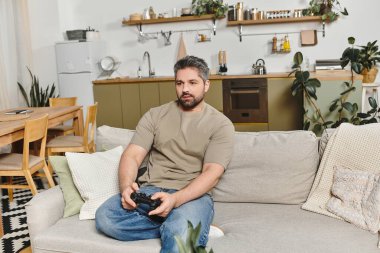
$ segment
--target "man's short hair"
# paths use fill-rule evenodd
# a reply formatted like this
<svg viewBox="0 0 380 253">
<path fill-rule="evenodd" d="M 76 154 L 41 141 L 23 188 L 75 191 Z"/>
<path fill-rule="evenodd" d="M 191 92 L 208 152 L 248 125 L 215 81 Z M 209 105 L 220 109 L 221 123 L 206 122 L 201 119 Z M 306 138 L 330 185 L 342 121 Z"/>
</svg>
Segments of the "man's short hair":
<svg viewBox="0 0 380 253">
<path fill-rule="evenodd" d="M 199 75 L 205 83 L 208 80 L 209 76 L 209 69 L 207 64 L 203 59 L 193 56 L 187 56 L 183 58 L 177 61 L 178 62 L 174 65 L 174 69 L 175 77 L 176 77 L 178 71 L 182 69 L 189 68 L 194 68 L 198 70 Z"/>
</svg>

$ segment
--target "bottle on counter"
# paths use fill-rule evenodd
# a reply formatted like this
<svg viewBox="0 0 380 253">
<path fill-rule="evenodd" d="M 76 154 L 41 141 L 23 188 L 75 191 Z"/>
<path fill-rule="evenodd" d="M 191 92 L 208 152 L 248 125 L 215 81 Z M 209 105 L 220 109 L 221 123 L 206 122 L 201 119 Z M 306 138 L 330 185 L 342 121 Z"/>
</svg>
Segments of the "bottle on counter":
<svg viewBox="0 0 380 253">
<path fill-rule="evenodd" d="M 138 78 L 142 78 L 142 73 L 141 66 L 138 67 L 137 76 Z"/>
</svg>

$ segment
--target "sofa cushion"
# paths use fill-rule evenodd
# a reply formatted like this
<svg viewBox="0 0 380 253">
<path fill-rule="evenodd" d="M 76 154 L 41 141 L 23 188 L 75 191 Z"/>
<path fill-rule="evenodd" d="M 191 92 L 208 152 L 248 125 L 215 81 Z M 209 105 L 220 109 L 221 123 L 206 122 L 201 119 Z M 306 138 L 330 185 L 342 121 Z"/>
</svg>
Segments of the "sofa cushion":
<svg viewBox="0 0 380 253">
<path fill-rule="evenodd" d="M 287 253 L 299 253 L 303 252 L 312 253 L 339 253 L 356 252 L 375 253 L 380 251 L 376 246 L 378 236 L 354 226 L 346 222 L 310 212 L 302 210 L 299 205 L 262 204 L 252 203 L 215 203 L 215 215 L 213 223 L 220 227 L 225 233 L 224 237 L 209 240 L 209 245 L 217 253 L 231 252 L 248 253 L 256 252 L 265 253 L 272 253 L 276 252 Z"/>
<path fill-rule="evenodd" d="M 251 203 L 215 203 L 215 214 L 214 223 L 224 231 L 225 235 L 221 237 L 209 239 L 208 248 L 212 248 L 217 253 L 229 253 L 233 252 L 246 253 L 258 252 L 263 253 L 279 252 L 284 253 L 299 253 L 303 252 L 312 253 L 338 253 L 355 252 L 378 253 L 376 246 L 377 236 L 353 226 L 345 222 L 325 216 L 302 210 L 296 205 L 263 204 Z M 94 220 L 78 221 L 78 216 L 73 216 L 58 221 L 55 225 L 40 233 L 34 238 L 34 253 L 61 253 L 66 252 L 99 253 L 109 252 L 116 253 L 158 253 L 160 249 L 160 240 L 156 239 L 130 242 L 123 242 L 107 237 L 96 231 Z"/>
<path fill-rule="evenodd" d="M 119 147 L 103 152 L 99 152 L 90 154 L 84 153 L 76 153 L 66 152 L 67 159 L 73 178 L 73 180 L 82 198 L 85 202 L 81 208 L 79 217 L 81 219 L 94 219 L 97 208 L 106 200 L 119 192 L 118 170 L 120 158 L 124 149 L 120 145 Z"/>
<path fill-rule="evenodd" d="M 58 221 L 55 225 L 40 233 L 34 238 L 34 249 L 33 253 L 45 253 L 49 252 L 53 253 L 79 252 L 84 253 L 125 253 L 129 252 L 138 253 L 158 253 L 160 249 L 160 240 L 155 239 L 149 240 L 129 242 L 118 241 L 98 232 L 95 227 L 95 220 L 78 220 L 78 214 Z"/>
<path fill-rule="evenodd" d="M 97 151 L 103 151 L 108 150 L 114 148 L 118 146 L 122 146 L 125 149 L 128 145 L 132 138 L 136 130 L 132 130 L 112 127 L 105 125 L 104 125 L 97 128 L 97 132 L 96 145 Z"/>
<path fill-rule="evenodd" d="M 59 181 L 59 185 L 62 190 L 65 202 L 64 217 L 68 217 L 79 213 L 81 208 L 84 203 L 83 199 L 81 197 L 79 192 L 74 184 L 71 172 L 66 157 L 62 156 L 49 156 L 49 161 L 54 171 L 58 175 Z"/>
<path fill-rule="evenodd" d="M 108 150 L 114 148 L 118 146 L 122 146 L 125 149 L 129 144 L 135 132 L 135 130 L 111 127 L 106 125 L 97 128 L 97 132 L 96 145 L 97 151 L 103 151 Z M 147 155 L 140 166 L 140 168 L 144 168 L 147 167 L 149 155 Z M 141 172 L 142 176 L 143 172 Z"/>
<path fill-rule="evenodd" d="M 232 159 L 220 181 L 213 191 L 213 197 L 215 201 L 226 202 L 249 202 L 272 203 L 298 204 L 305 201 L 311 188 L 315 176 L 319 161 L 318 148 L 318 142 L 315 134 L 309 131 L 290 131 L 286 132 L 236 132 L 234 149 Z"/>
</svg>

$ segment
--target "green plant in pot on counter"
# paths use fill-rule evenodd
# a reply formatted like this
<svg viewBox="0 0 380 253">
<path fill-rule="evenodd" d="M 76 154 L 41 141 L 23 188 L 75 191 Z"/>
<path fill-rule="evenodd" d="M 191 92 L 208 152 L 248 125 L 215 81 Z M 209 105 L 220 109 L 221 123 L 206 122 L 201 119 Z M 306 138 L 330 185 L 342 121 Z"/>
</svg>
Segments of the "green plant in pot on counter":
<svg viewBox="0 0 380 253">
<path fill-rule="evenodd" d="M 321 16 L 323 21 L 327 20 L 331 22 L 335 21 L 340 14 L 347 16 L 348 12 L 346 8 L 341 7 L 340 2 L 337 0 L 311 0 L 309 3 L 309 7 L 303 10 L 303 15 L 306 16 Z"/>
<path fill-rule="evenodd" d="M 27 68 L 31 77 L 32 81 L 29 94 L 29 98 L 28 96 L 23 85 L 21 83 L 17 82 L 18 85 L 25 100 L 28 107 L 44 107 L 49 106 L 49 98 L 53 98 L 56 97 L 55 94 L 55 88 L 54 82 L 51 87 L 47 86 L 45 90 L 40 87 L 39 81 L 38 77 L 32 74 L 31 69 Z"/>
<path fill-rule="evenodd" d="M 200 16 L 201 15 L 210 14 L 214 14 L 215 18 L 222 17 L 223 17 L 228 9 L 228 3 L 224 4 L 222 0 L 192 0 L 192 12 L 196 15 Z"/>
<path fill-rule="evenodd" d="M 363 83 L 372 83 L 376 78 L 378 72 L 377 63 L 380 62 L 380 55 L 379 48 L 377 44 L 377 40 L 371 42 L 367 42 L 366 46 L 361 45 L 355 46 L 355 37 L 349 37 L 348 42 L 351 46 L 345 49 L 341 58 L 342 62 L 341 66 L 344 67 L 351 63 L 351 68 L 355 73 L 363 75 Z"/>
<path fill-rule="evenodd" d="M 351 82 L 344 82 L 345 89 L 340 93 L 338 98 L 334 99 L 329 106 L 329 112 L 332 114 L 336 113 L 336 117 L 334 117 L 334 121 L 331 120 L 327 121 L 319 108 L 317 101 L 318 97 L 317 94 L 317 90 L 321 85 L 320 81 L 316 78 L 310 78 L 310 72 L 302 70 L 301 65 L 303 61 L 303 56 L 301 52 L 297 52 L 294 56 L 294 65 L 292 66 L 293 70 L 289 75 L 294 74 L 295 79 L 291 87 L 291 91 L 293 96 L 301 93 L 304 97 L 304 102 L 310 105 L 311 110 L 304 110 L 304 116 L 303 129 L 308 131 L 311 127 L 314 133 L 319 134 L 326 128 L 337 128 L 341 123 L 348 122 L 357 125 L 380 122 L 379 114 L 380 110 L 375 99 L 370 96 L 369 101 L 371 108 L 367 113 L 362 113 L 358 112 L 358 104 L 349 102 L 349 95 L 356 90 L 354 83 L 353 70 L 355 63 L 351 64 Z"/>
</svg>

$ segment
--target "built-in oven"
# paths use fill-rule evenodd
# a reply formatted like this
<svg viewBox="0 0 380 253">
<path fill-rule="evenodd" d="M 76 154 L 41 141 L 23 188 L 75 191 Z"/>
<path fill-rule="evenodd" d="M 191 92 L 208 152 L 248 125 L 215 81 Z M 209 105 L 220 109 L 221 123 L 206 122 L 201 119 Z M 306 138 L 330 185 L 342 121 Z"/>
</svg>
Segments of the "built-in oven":
<svg viewBox="0 0 380 253">
<path fill-rule="evenodd" d="M 268 123 L 268 103 L 267 80 L 266 78 L 257 78 L 253 79 L 223 79 L 223 113 L 234 123 Z"/>
</svg>

